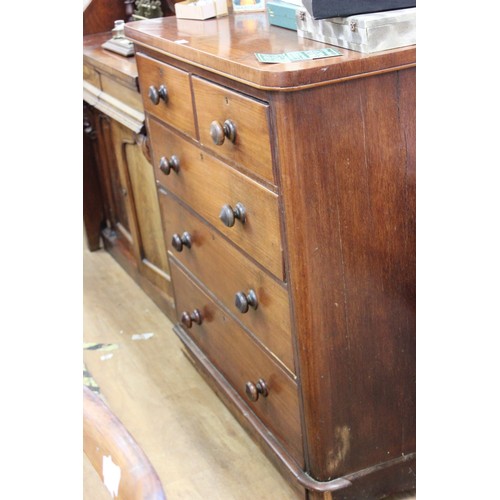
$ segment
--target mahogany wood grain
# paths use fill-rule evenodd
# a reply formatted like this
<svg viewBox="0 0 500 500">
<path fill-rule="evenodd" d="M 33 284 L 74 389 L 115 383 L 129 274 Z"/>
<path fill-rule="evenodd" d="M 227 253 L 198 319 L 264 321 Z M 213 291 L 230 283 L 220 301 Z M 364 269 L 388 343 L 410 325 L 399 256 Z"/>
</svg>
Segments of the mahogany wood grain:
<svg viewBox="0 0 500 500">
<path fill-rule="evenodd" d="M 138 72 L 135 57 L 125 57 L 110 51 L 102 48 L 102 44 L 111 38 L 111 32 L 106 32 L 85 36 L 83 39 L 83 58 L 84 64 L 94 69 L 94 71 L 105 74 L 117 81 L 123 86 L 137 92 L 138 88 Z"/>
<path fill-rule="evenodd" d="M 405 70 L 302 92 L 276 95 L 275 112 L 279 149 L 290 285 L 294 314 L 294 330 L 297 337 L 301 384 L 310 474 L 317 479 L 326 480 L 415 451 L 415 255 L 414 70 Z M 291 141 L 296 130 L 317 130 L 305 141 Z M 303 158 L 307 158 L 310 168 L 303 169 Z M 309 245 L 297 246 L 296 241 L 309 241 Z"/>
<path fill-rule="evenodd" d="M 84 36 L 83 60 L 84 90 L 93 90 L 83 94 L 95 107 L 97 156 L 103 207 L 107 226 L 102 232 L 103 245 L 170 319 L 174 317 L 173 295 L 165 246 L 162 236 L 160 215 L 153 170 L 148 158 L 147 138 L 144 134 L 144 110 L 138 87 L 138 76 L 135 57 L 124 57 L 103 49 L 101 44 L 110 38 L 110 32 Z M 83 187 L 87 196 L 89 190 Z"/>
<path fill-rule="evenodd" d="M 193 77 L 193 91 L 201 144 L 228 160 L 244 165 L 260 177 L 274 183 L 269 137 L 268 110 L 268 105 L 217 85 L 205 81 L 199 78 Z M 227 139 L 220 145 L 215 145 L 210 135 L 210 126 L 214 120 L 222 124 L 228 119 L 235 123 L 236 131 L 236 139 L 234 143 Z"/>
<path fill-rule="evenodd" d="M 187 332 L 190 336 L 222 374 L 227 378 L 243 400 L 247 402 L 250 411 L 254 412 L 277 438 L 283 443 L 300 466 L 303 460 L 298 402 L 297 387 L 290 377 L 261 350 L 230 316 L 226 315 L 173 261 L 171 267 L 175 291 L 177 310 L 190 312 L 197 308 L 202 314 L 202 325 L 194 324 Z M 265 379 L 269 392 L 268 397 L 260 397 L 254 402 L 249 401 L 245 392 L 245 385 L 250 381 L 255 382 L 260 379 Z"/>
<path fill-rule="evenodd" d="M 114 26 L 114 21 L 117 20 L 124 19 L 125 11 L 125 7 L 124 0 L 91 0 L 83 11 L 83 35 L 106 32 L 110 31 Z"/>
<path fill-rule="evenodd" d="M 283 277 L 283 261 L 280 234 L 280 226 L 277 195 L 263 186 L 205 152 L 153 119 L 148 119 L 148 127 L 151 138 L 156 178 L 160 184 L 187 203 L 222 233 L 281 280 Z M 246 208 L 246 220 L 243 224 L 237 219 L 232 227 L 227 227 L 219 218 L 222 207 L 227 204 L 234 208 L 238 202 Z M 180 168 L 178 173 L 172 172 L 166 176 L 159 168 L 161 157 L 170 158 L 174 155 L 179 158 Z"/>
<path fill-rule="evenodd" d="M 118 418 L 109 408 L 100 397 L 95 394 L 87 387 L 83 385 L 83 446 L 84 452 L 107 487 L 114 489 L 113 498 L 124 500 L 164 500 L 166 497 L 158 475 L 148 458 L 132 436 Z M 112 467 L 115 466 L 119 472 L 118 481 L 114 481 Z"/>
<path fill-rule="evenodd" d="M 122 235 L 127 245 L 131 242 L 130 232 L 128 228 L 128 213 L 124 203 L 123 190 L 126 188 L 122 184 L 117 166 L 116 151 L 113 145 L 113 121 L 107 116 L 101 113 L 97 113 L 96 126 L 98 136 L 99 158 L 100 158 L 99 165 L 105 195 L 105 210 L 108 227 L 120 226 Z"/>
<path fill-rule="evenodd" d="M 132 14 L 135 8 L 135 0 L 91 0 L 84 2 L 83 23 L 83 34 L 86 35 L 97 33 L 108 32 L 114 27 L 114 21 L 121 20 L 128 22 L 132 20 Z M 172 16 L 175 12 L 175 3 L 182 0 L 160 0 L 161 9 L 164 16 Z"/>
<path fill-rule="evenodd" d="M 140 257 L 140 254 L 138 238 L 139 234 L 137 221 L 135 217 L 135 207 L 133 193 L 129 171 L 129 165 L 127 155 L 128 148 L 135 145 L 135 134 L 127 128 L 113 120 L 108 120 L 111 134 L 110 143 L 113 150 L 115 162 L 110 172 L 111 176 L 114 177 L 113 186 L 114 197 L 116 201 L 116 206 L 118 214 L 118 219 L 116 222 L 116 228 L 118 232 L 123 234 L 131 243 L 131 249 L 138 261 Z"/>
<path fill-rule="evenodd" d="M 84 103 L 83 112 L 84 123 L 83 140 L 83 216 L 88 248 L 93 251 L 100 249 L 100 232 L 105 220 L 104 216 L 103 199 L 100 183 L 98 161 L 96 155 L 96 144 L 95 115 L 90 107 Z"/>
<path fill-rule="evenodd" d="M 192 137 L 196 136 L 192 99 L 190 89 L 190 81 L 188 73 L 184 72 L 166 64 L 160 63 L 140 54 L 136 54 L 136 58 L 138 69 L 140 76 L 140 89 L 145 111 L 174 126 Z M 168 93 L 168 101 L 161 100 L 157 105 L 153 104 L 148 95 L 150 85 L 158 89 L 162 85 L 166 86 Z"/>
<path fill-rule="evenodd" d="M 147 291 L 153 291 L 152 297 L 168 316 L 172 317 L 173 309 L 172 290 L 164 241 L 162 237 L 161 220 L 151 164 L 144 156 L 141 143 L 144 139 L 113 120 L 111 124 L 112 135 L 110 140 L 114 151 L 115 162 L 110 171 L 113 182 L 117 211 L 119 216 L 113 227 L 115 235 L 124 242 L 128 241 L 129 251 L 134 259 L 121 259 L 122 263 L 139 283 L 146 284 Z M 107 240 L 109 250 L 111 241 Z"/>
<path fill-rule="evenodd" d="M 165 240 L 172 255 L 198 277 L 239 321 L 275 356 L 294 374 L 294 369 L 289 306 L 287 289 L 250 261 L 222 237 L 175 201 L 170 195 L 164 194 L 160 191 L 159 195 L 165 234 Z M 258 298 L 259 304 L 256 310 L 250 308 L 244 315 L 235 308 L 235 294 L 239 291 L 247 292 L 250 288 L 254 290 Z M 181 234 L 186 231 L 190 234 L 192 241 L 192 248 L 184 248 L 178 253 L 172 246 L 171 242 L 173 233 Z"/>
<path fill-rule="evenodd" d="M 195 74 L 196 76 L 250 96 L 267 103 L 268 99 L 268 91 L 254 87 L 251 87 L 244 83 L 211 71 L 207 68 L 195 67 L 188 61 L 181 60 L 171 56 L 167 53 L 161 52 L 144 45 L 140 45 L 140 53 L 165 63 L 179 68 L 186 72 Z M 178 19 L 178 22 L 182 20 Z"/>
<path fill-rule="evenodd" d="M 340 48 L 341 56 L 311 61 L 276 64 L 265 64 L 258 61 L 253 53 L 276 53 L 325 48 L 329 45 L 298 37 L 296 32 L 269 25 L 266 13 L 255 13 L 250 16 L 243 14 L 205 20 L 201 26 L 199 21 L 168 18 L 153 20 L 146 23 L 134 22 L 126 24 L 125 32 L 139 47 L 143 44 L 168 54 L 172 57 L 210 71 L 258 88 L 290 90 L 319 85 L 325 85 L 337 80 L 356 78 L 375 72 L 391 71 L 398 66 L 415 66 L 415 47 L 390 50 L 368 55 Z M 188 43 L 175 43 L 184 39 Z"/>
<path fill-rule="evenodd" d="M 415 438 L 415 46 L 366 55 L 341 48 L 341 56 L 313 61 L 268 65 L 257 62 L 254 52 L 274 53 L 311 48 L 323 48 L 327 45 L 299 38 L 294 32 L 267 25 L 266 14 L 251 16 L 233 15 L 202 24 L 169 19 L 126 26 L 126 32 L 135 42 L 136 48 L 182 69 L 196 83 L 199 77 L 268 102 L 268 119 L 278 206 L 278 229 L 266 228 L 266 237 L 283 246 L 285 277 L 290 297 L 291 327 L 299 394 L 304 470 L 295 476 L 308 491 L 309 498 L 340 499 L 364 495 L 372 498 L 414 487 L 414 469 L 407 464 L 414 459 Z M 233 175 L 212 175 L 218 168 L 201 169 L 200 164 L 217 166 L 220 162 L 208 154 L 205 138 L 200 145 L 194 140 L 185 141 L 192 151 L 187 173 L 200 169 L 197 193 L 208 193 L 203 204 L 185 188 L 176 191 L 180 176 L 171 174 L 163 185 L 218 230 L 216 216 L 202 210 L 220 191 L 232 189 Z M 204 353 L 212 346 L 198 343 L 200 350 L 190 349 L 224 393 L 231 392 L 210 369 Z M 172 133 L 168 140 L 153 143 L 155 165 L 167 145 L 179 141 L 179 135 Z M 264 254 L 252 253 L 236 239 L 231 240 L 269 270 Z M 225 364 L 242 362 L 243 358 L 221 360 L 221 370 L 236 369 Z M 148 123 L 160 139 L 161 126 L 151 117 Z M 214 100 L 204 96 L 202 105 L 211 110 Z M 205 270 L 191 269 L 202 282 Z M 286 453 L 279 456 L 287 469 Z M 191 88 L 185 88 L 185 97 L 189 101 Z M 200 105 L 195 97 L 195 112 Z"/>
<path fill-rule="evenodd" d="M 325 491 L 310 489 L 306 496 L 307 500 L 349 500 L 372 499 L 401 500 L 415 500 L 415 489 L 416 461 L 415 454 L 403 456 L 382 464 L 378 464 L 374 466 L 350 475 L 343 478 L 351 484 L 347 487 Z"/>
</svg>

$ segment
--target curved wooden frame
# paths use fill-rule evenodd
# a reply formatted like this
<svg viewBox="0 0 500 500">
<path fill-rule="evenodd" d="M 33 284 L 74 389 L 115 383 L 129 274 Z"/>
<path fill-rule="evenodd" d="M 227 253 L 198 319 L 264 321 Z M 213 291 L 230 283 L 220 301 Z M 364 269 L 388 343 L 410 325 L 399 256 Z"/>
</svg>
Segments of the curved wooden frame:
<svg viewBox="0 0 500 500">
<path fill-rule="evenodd" d="M 102 399 L 85 386 L 83 386 L 83 444 L 84 452 L 108 489 L 116 489 L 114 498 L 125 500 L 165 500 L 166 496 L 156 471 L 143 451 L 119 419 L 112 412 Z M 106 464 L 110 464 L 111 460 L 115 467 L 111 466 L 116 472 L 108 472 Z"/>
</svg>

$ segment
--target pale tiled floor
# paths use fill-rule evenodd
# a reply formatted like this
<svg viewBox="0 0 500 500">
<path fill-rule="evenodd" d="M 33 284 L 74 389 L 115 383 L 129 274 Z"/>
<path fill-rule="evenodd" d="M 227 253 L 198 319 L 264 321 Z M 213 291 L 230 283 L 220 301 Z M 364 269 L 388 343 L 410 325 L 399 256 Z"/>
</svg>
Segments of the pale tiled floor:
<svg viewBox="0 0 500 500">
<path fill-rule="evenodd" d="M 180 343 L 171 330 L 171 323 L 114 260 L 103 250 L 91 253 L 84 249 L 84 341 L 118 345 L 114 351 L 84 351 L 84 363 L 99 386 L 106 403 L 121 420 L 143 449 L 157 471 L 169 500 L 291 500 L 298 497 L 295 493 L 244 431 L 191 365 L 181 351 Z M 98 476 L 84 456 L 84 500 L 100 500 L 109 497 Z M 132 340 L 132 334 L 154 333 L 148 340 Z M 408 500 L 416 499 L 414 494 L 404 494 L 393 498 Z"/>
</svg>

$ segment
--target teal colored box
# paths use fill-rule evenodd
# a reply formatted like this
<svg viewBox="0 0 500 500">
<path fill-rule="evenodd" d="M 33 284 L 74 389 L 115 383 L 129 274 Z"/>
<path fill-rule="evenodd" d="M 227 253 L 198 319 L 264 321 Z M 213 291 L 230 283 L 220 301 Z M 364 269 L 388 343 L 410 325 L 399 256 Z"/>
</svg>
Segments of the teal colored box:
<svg viewBox="0 0 500 500">
<path fill-rule="evenodd" d="M 296 12 L 299 8 L 299 6 L 286 2 L 278 0 L 267 1 L 266 5 L 267 15 L 270 24 L 281 27 L 297 31 Z"/>
</svg>

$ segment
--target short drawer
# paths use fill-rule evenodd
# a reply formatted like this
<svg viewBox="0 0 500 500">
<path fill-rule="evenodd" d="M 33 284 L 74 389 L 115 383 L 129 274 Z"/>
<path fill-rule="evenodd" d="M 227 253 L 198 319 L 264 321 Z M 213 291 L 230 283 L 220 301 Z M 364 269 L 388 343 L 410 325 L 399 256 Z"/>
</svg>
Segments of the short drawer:
<svg viewBox="0 0 500 500">
<path fill-rule="evenodd" d="M 166 244 L 170 252 L 198 278 L 238 319 L 259 341 L 293 373 L 294 369 L 288 294 L 285 288 L 249 260 L 235 247 L 203 222 L 183 208 L 170 196 L 160 192 L 159 197 Z M 241 309 L 236 306 L 236 294 L 240 294 L 238 304 Z M 252 304 L 252 296 L 256 296 L 256 303 Z"/>
<path fill-rule="evenodd" d="M 201 143 L 228 160 L 236 163 L 251 171 L 260 177 L 274 183 L 270 139 L 270 132 L 268 114 L 268 105 L 264 103 L 193 76 L 193 87 L 200 139 Z"/>
<path fill-rule="evenodd" d="M 239 326 L 236 322 L 223 312 L 176 264 L 172 262 L 171 269 L 178 317 L 187 333 L 232 386 L 277 439 L 282 442 L 293 457 L 301 464 L 302 453 L 299 408 L 297 386 L 253 341 Z M 267 396 L 255 391 L 259 380 L 263 380 L 268 391 Z M 247 390 L 259 398 L 254 402 L 248 394 Z"/>
<path fill-rule="evenodd" d="M 160 184 L 183 200 L 205 219 L 276 276 L 283 280 L 284 271 L 280 232 L 278 198 L 276 194 L 207 153 L 202 152 L 197 146 L 192 144 L 160 124 L 155 120 L 149 119 L 149 128 L 152 144 L 155 175 Z M 227 225 L 229 213 L 233 217 L 231 226 Z M 237 214 L 244 212 L 244 219 Z M 221 220 L 222 213 L 226 223 Z"/>
<path fill-rule="evenodd" d="M 145 111 L 172 125 L 192 137 L 196 137 L 194 117 L 190 87 L 190 79 L 189 74 L 174 67 L 158 61 L 141 54 L 136 54 L 136 60 L 138 69 L 140 89 Z"/>
</svg>

